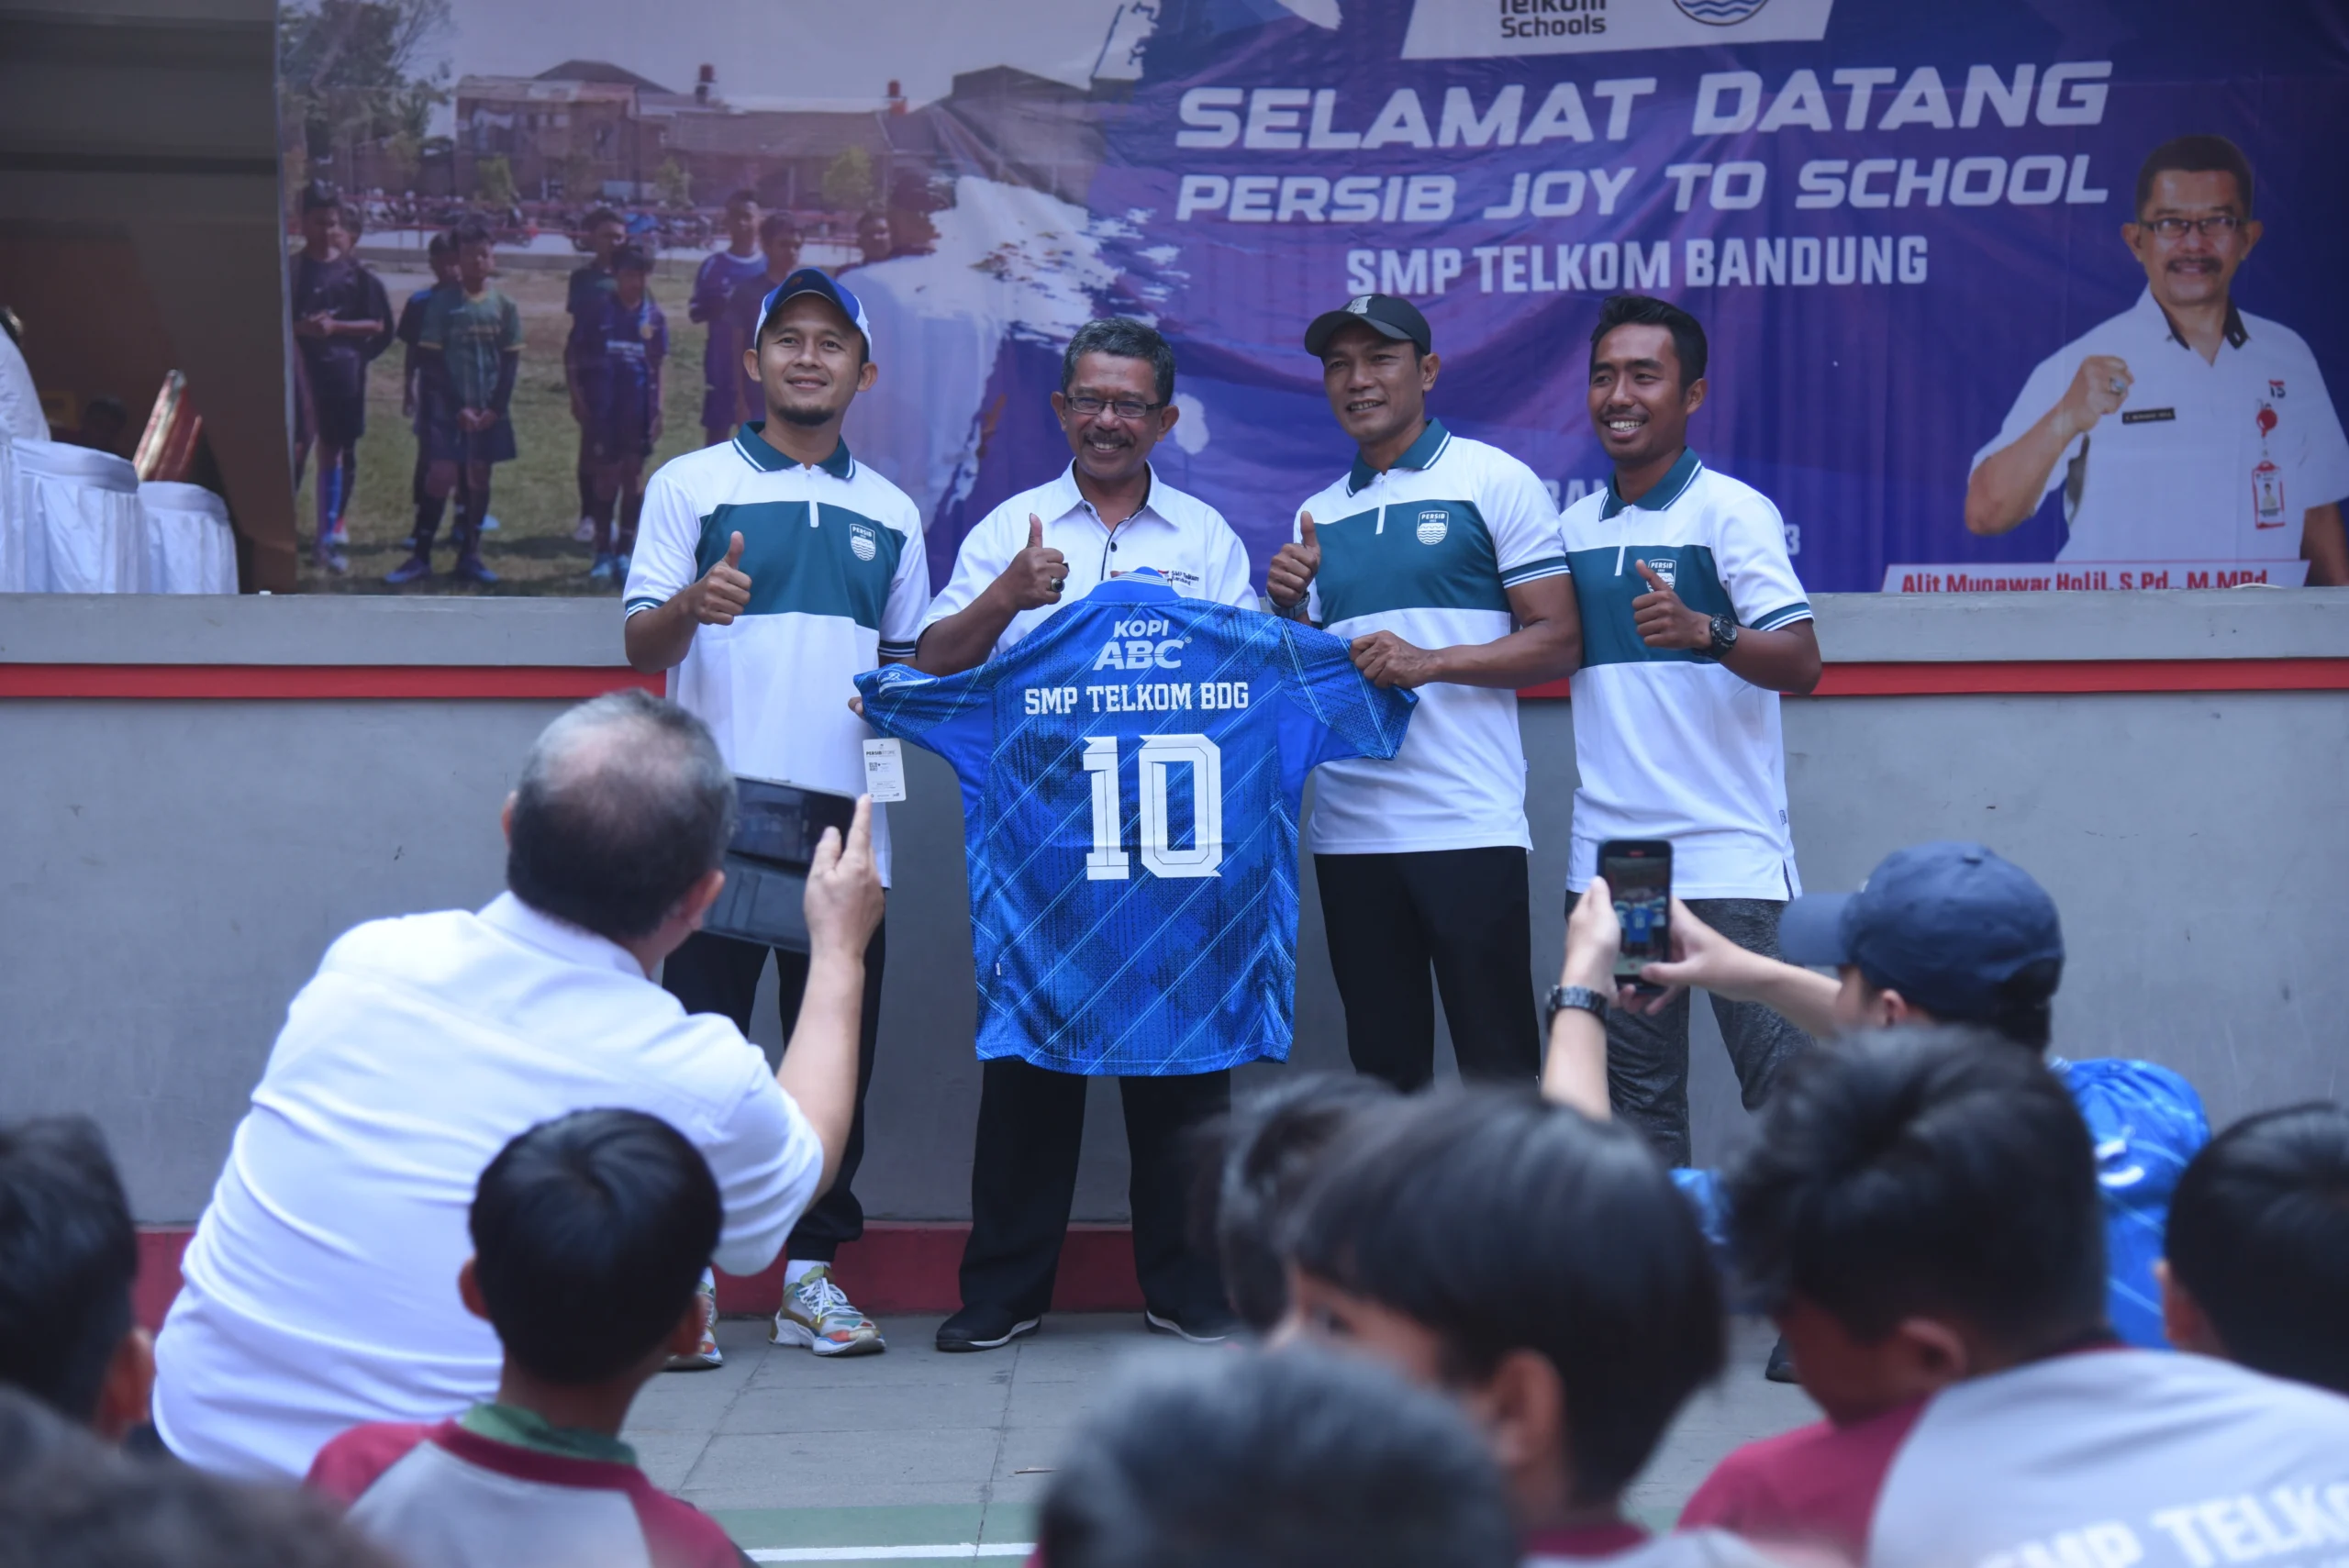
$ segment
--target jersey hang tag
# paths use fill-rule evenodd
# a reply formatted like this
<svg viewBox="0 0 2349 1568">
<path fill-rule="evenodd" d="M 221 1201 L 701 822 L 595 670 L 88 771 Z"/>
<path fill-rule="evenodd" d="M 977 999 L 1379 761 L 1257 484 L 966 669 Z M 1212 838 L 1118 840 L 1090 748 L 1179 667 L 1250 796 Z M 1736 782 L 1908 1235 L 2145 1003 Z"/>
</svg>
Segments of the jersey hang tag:
<svg viewBox="0 0 2349 1568">
<path fill-rule="evenodd" d="M 901 802 L 907 798 L 900 741 L 895 739 L 869 739 L 863 742 L 866 792 L 876 804 Z"/>
</svg>

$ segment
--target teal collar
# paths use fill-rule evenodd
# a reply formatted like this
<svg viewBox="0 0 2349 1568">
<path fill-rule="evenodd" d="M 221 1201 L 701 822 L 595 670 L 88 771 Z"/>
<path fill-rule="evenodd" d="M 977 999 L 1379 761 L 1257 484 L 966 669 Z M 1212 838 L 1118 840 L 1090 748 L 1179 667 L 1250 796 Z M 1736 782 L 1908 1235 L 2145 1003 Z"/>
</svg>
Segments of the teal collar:
<svg viewBox="0 0 2349 1568">
<path fill-rule="evenodd" d="M 1660 482 L 1635 502 L 1626 502 L 1618 492 L 1615 477 L 1610 474 L 1601 515 L 1602 520 L 1612 517 L 1629 506 L 1661 513 L 1676 502 L 1695 478 L 1701 465 L 1693 449 L 1685 449 Z"/>
<path fill-rule="evenodd" d="M 764 420 L 745 422 L 740 428 L 734 442 L 738 450 L 755 467 L 763 472 L 777 472 L 798 465 L 763 439 Z M 841 439 L 830 455 L 817 465 L 835 478 L 846 481 L 853 470 L 853 460 L 845 440 Z"/>
<path fill-rule="evenodd" d="M 482 1438 L 533 1451 L 562 1458 L 635 1466 L 637 1460 L 633 1448 L 614 1437 L 584 1429 L 555 1427 L 538 1412 L 512 1405 L 488 1402 L 473 1405 L 458 1421 L 462 1429 Z"/>
<path fill-rule="evenodd" d="M 1423 471 L 1434 464 L 1450 440 L 1450 434 L 1440 420 L 1430 417 L 1420 436 L 1397 458 L 1395 467 Z M 1371 484 L 1377 474 L 1358 454 L 1351 468 L 1348 484 L 1350 494 L 1358 493 Z"/>
</svg>

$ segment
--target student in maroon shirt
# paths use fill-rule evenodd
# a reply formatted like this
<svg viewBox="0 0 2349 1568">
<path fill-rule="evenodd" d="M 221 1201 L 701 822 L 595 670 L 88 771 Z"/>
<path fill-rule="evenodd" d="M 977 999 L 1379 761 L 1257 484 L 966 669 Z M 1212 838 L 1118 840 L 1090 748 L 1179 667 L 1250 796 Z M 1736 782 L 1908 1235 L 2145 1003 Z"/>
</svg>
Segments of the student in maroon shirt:
<svg viewBox="0 0 2349 1568">
<path fill-rule="evenodd" d="M 1482 1430 L 1507 1479 L 1525 1552 L 1532 1560 L 1598 1560 L 1642 1568 L 1730 1568 L 1760 1561 L 1743 1543 L 1714 1530 L 1653 1539 L 1621 1512 L 1621 1497 L 1688 1396 L 1720 1373 L 1725 1355 L 1721 1296 L 1716 1273 L 1691 1211 L 1639 1133 L 1542 1102 L 1531 1090 L 1483 1088 L 1410 1097 L 1350 1125 L 1342 1150 L 1323 1164 L 1293 1219 L 1289 1311 L 1282 1336 L 1317 1340 L 1382 1361 L 1454 1398 Z"/>
</svg>

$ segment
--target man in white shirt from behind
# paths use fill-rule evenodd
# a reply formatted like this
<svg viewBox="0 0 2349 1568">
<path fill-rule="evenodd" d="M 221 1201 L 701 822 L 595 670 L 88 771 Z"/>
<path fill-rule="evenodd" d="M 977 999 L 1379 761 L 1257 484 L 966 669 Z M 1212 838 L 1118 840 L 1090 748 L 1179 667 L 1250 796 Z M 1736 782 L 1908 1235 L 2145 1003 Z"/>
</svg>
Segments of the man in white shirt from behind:
<svg viewBox="0 0 2349 1568">
<path fill-rule="evenodd" d="M 845 843 L 829 831 L 815 854 L 805 906 L 813 947 L 806 1001 L 779 1072 L 722 1016 L 692 1015 L 649 977 L 692 930 L 720 889 L 734 810 L 732 781 L 706 727 L 682 710 L 640 692 L 618 692 L 571 709 L 540 736 L 506 811 L 508 891 L 479 912 L 448 911 L 366 923 L 339 939 L 294 1002 L 183 1265 L 186 1280 L 157 1341 L 156 1430 L 171 1451 L 202 1469 L 256 1479 L 300 1477 L 323 1442 L 360 1421 L 432 1421 L 495 1395 L 502 1359 L 495 1335 L 461 1304 L 455 1276 L 470 1251 L 465 1218 L 479 1173 L 509 1138 L 547 1118 L 594 1106 L 639 1109 L 674 1125 L 709 1161 L 727 1209 L 716 1265 L 736 1273 L 762 1270 L 838 1168 L 854 1103 L 863 954 L 883 904 L 871 846 L 869 803 L 861 802 Z"/>
</svg>

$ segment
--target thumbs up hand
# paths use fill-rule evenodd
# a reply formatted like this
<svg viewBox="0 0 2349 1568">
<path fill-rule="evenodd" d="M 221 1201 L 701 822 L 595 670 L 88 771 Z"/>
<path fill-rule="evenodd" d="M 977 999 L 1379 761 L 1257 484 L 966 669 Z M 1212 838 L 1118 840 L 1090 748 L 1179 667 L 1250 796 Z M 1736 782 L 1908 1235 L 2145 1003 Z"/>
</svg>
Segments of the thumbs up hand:
<svg viewBox="0 0 2349 1568">
<path fill-rule="evenodd" d="M 1709 648 L 1711 641 L 1711 617 L 1687 606 L 1644 560 L 1633 557 L 1633 564 L 1651 590 L 1632 598 L 1635 628 L 1647 647 L 1687 650 Z"/>
<path fill-rule="evenodd" d="M 996 588 L 1008 596 L 1015 613 L 1057 604 L 1069 570 L 1065 557 L 1060 550 L 1045 546 L 1043 524 L 1036 515 L 1030 514 L 1028 542 L 996 581 Z"/>
<path fill-rule="evenodd" d="M 1267 567 L 1266 592 L 1276 606 L 1291 608 L 1303 601 L 1320 563 L 1320 553 L 1314 518 L 1309 512 L 1300 514 L 1297 539 L 1282 546 Z"/>
<path fill-rule="evenodd" d="M 745 545 L 741 532 L 733 532 L 726 556 L 716 563 L 688 591 L 688 609 L 695 622 L 704 625 L 728 625 L 747 609 L 752 579 L 738 567 Z"/>
</svg>

